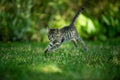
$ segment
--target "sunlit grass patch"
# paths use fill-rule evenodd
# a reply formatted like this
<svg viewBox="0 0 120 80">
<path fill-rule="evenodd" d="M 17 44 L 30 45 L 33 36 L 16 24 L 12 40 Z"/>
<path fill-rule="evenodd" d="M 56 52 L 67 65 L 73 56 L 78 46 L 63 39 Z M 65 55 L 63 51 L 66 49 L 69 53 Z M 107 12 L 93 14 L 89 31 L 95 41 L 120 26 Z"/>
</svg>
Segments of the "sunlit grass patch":
<svg viewBox="0 0 120 80">
<path fill-rule="evenodd" d="M 39 64 L 39 65 L 31 67 L 31 69 L 38 72 L 49 73 L 61 73 L 62 71 L 57 65 L 53 64 Z"/>
</svg>

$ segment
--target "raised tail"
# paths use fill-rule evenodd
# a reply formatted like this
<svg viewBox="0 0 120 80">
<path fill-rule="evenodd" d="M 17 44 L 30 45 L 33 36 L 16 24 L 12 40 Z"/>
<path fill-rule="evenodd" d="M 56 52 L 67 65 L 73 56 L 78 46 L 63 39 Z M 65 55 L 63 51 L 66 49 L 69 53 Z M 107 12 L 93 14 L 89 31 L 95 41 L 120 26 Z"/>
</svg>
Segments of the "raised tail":
<svg viewBox="0 0 120 80">
<path fill-rule="evenodd" d="M 74 17 L 70 25 L 72 27 L 74 27 L 76 20 L 79 15 L 84 9 L 85 8 L 80 8 L 79 10 Z"/>
</svg>

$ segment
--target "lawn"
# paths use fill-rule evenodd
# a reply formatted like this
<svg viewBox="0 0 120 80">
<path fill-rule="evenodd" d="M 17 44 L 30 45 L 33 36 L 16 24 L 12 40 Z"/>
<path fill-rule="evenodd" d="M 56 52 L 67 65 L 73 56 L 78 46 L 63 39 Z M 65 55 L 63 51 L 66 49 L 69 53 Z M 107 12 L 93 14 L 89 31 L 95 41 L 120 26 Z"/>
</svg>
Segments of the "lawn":
<svg viewBox="0 0 120 80">
<path fill-rule="evenodd" d="M 82 51 L 81 46 L 77 47 L 79 48 L 74 48 L 74 45 L 70 42 L 65 43 L 58 49 L 57 50 L 46 55 L 43 52 L 44 49 L 47 44 L 48 43 L 29 42 L 10 42 L 4 43 L 6 42 L 0 42 L 0 80 L 120 80 L 120 40 L 109 40 L 107 41 L 87 41 L 87 44 L 89 48 L 89 51 L 86 52 Z"/>
</svg>

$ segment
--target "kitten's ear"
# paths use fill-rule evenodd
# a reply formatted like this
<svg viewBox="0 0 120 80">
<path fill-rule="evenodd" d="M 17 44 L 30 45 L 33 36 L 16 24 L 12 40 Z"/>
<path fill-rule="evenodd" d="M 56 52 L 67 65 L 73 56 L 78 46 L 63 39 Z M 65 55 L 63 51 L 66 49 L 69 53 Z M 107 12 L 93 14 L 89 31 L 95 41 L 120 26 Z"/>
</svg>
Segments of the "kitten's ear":
<svg viewBox="0 0 120 80">
<path fill-rule="evenodd" d="M 56 29 L 57 32 L 60 30 Z"/>
<path fill-rule="evenodd" d="M 48 28 L 48 32 L 50 29 L 51 28 Z"/>
<path fill-rule="evenodd" d="M 47 32 L 49 32 L 50 28 L 47 28 Z"/>
<path fill-rule="evenodd" d="M 61 31 L 58 29 L 56 29 L 57 33 L 59 33 Z"/>
<path fill-rule="evenodd" d="M 47 33 L 48 31 L 48 35 L 51 31 L 51 29 L 49 27 Z"/>
<path fill-rule="evenodd" d="M 51 31 L 53 30 L 50 28 L 48 28 L 48 32 Z"/>
</svg>

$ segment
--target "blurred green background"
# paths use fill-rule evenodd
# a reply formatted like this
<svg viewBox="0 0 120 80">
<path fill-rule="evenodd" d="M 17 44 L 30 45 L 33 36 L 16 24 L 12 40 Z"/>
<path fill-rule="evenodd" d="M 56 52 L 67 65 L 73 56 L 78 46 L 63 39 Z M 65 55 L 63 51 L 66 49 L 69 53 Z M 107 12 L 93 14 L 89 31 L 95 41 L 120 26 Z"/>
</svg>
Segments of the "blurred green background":
<svg viewBox="0 0 120 80">
<path fill-rule="evenodd" d="M 84 12 L 82 12 L 82 13 L 77 20 L 76 25 L 76 27 L 81 36 L 86 39 L 95 40 L 105 40 L 114 38 L 118 38 L 120 33 L 120 1 L 118 0 L 72 0 L 0 0 L 0 41 L 36 41 L 43 42 L 47 41 L 47 32 L 48 28 L 61 28 L 69 24 L 72 20 L 74 16 L 78 10 L 80 6 L 84 6 L 85 8 Z"/>
<path fill-rule="evenodd" d="M 120 0 L 0 0 L 0 80 L 120 80 Z M 82 51 L 81 45 L 75 49 L 72 43 L 63 43 L 59 49 L 46 55 L 44 54 L 44 50 L 47 45 L 48 41 L 47 34 L 48 28 L 61 28 L 69 24 L 72 20 L 74 16 L 82 5 L 85 9 L 82 13 L 78 18 L 76 22 L 76 27 L 80 35 L 84 38 L 85 42 L 89 49 L 87 52 Z"/>
</svg>

